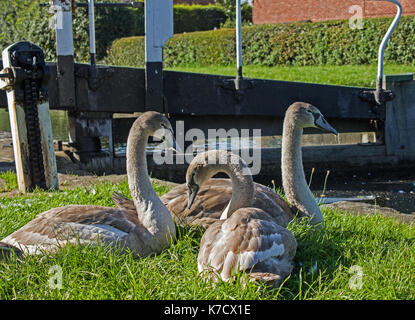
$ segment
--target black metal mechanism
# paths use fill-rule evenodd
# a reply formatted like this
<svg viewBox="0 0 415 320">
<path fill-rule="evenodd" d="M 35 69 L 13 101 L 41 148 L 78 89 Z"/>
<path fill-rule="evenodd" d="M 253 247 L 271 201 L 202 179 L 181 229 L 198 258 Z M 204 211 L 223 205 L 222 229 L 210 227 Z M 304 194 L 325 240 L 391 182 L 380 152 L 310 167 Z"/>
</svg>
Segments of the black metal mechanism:
<svg viewBox="0 0 415 320">
<path fill-rule="evenodd" d="M 44 101 L 48 98 L 47 84 L 49 76 L 48 68 L 45 63 L 42 49 L 28 42 L 20 42 L 9 48 L 11 61 L 11 67 L 5 69 L 2 78 L 6 78 L 7 86 L 3 89 L 8 90 L 14 90 L 15 94 L 15 103 L 20 104 L 24 107 L 27 133 L 27 137 L 30 162 L 30 175 L 32 178 L 32 185 L 28 187 L 34 189 L 37 186 L 41 188 L 46 188 L 45 170 L 44 170 L 41 135 L 39 125 L 38 108 L 38 104 Z"/>
<path fill-rule="evenodd" d="M 384 133 L 386 114 L 386 103 L 394 99 L 396 95 L 390 90 L 383 90 L 381 81 L 377 81 L 376 90 L 366 90 L 361 92 L 359 96 L 362 100 L 369 102 L 371 104 L 373 113 L 379 116 L 379 119 L 373 120 L 373 124 L 375 128 L 376 136 L 376 140 L 380 142 L 380 143 L 384 143 L 385 138 Z"/>
</svg>

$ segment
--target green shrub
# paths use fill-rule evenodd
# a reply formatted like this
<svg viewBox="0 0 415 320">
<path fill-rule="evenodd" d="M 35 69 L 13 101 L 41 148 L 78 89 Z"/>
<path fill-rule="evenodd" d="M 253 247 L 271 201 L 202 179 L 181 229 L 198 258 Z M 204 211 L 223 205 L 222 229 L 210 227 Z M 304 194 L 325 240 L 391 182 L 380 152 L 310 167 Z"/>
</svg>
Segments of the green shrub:
<svg viewBox="0 0 415 320">
<path fill-rule="evenodd" d="M 211 30 L 215 28 L 219 28 L 221 24 L 226 21 L 226 16 L 223 10 L 216 6 L 212 5 L 175 5 L 174 8 L 174 33 L 192 32 L 197 31 Z"/>
<path fill-rule="evenodd" d="M 49 11 L 49 7 L 40 7 L 40 4 L 46 2 L 43 0 L 28 0 L 4 1 L 0 1 L 0 50 L 11 44 L 18 41 L 30 41 L 40 46 L 44 51 L 47 60 L 56 60 L 55 35 L 55 31 L 50 27 L 50 23 L 53 16 Z M 136 17 L 129 13 L 137 8 L 131 10 L 124 8 L 111 9 L 103 8 L 96 8 L 96 27 L 97 33 L 96 37 L 97 55 L 101 59 L 106 53 L 107 48 L 121 33 L 127 36 L 143 34 L 135 32 Z M 73 31 L 74 39 L 75 59 L 79 61 L 87 61 L 89 58 L 89 38 L 88 33 L 89 27 L 87 10 L 84 8 L 78 8 L 73 15 Z M 85 3 L 88 0 L 80 0 Z"/>
<path fill-rule="evenodd" d="M 243 27 L 243 60 L 245 64 L 253 64 L 270 66 L 279 65 L 322 65 L 367 64 L 376 63 L 380 43 L 391 22 L 391 18 L 365 19 L 363 29 L 351 30 L 347 21 L 334 21 L 314 23 L 298 23 L 286 24 L 258 25 Z M 188 64 L 196 64 L 207 65 L 211 64 L 230 65 L 235 64 L 235 29 L 220 29 L 214 31 L 198 32 L 176 35 L 166 43 L 164 51 L 164 63 L 166 67 Z M 385 61 L 395 64 L 413 64 L 415 56 L 415 16 L 403 17 L 388 43 L 385 53 Z M 144 62 L 144 37 L 132 37 L 132 38 L 116 40 L 113 44 L 106 60 L 109 64 L 133 66 L 142 66 Z"/>
<path fill-rule="evenodd" d="M 234 28 L 236 24 L 236 4 L 235 0 L 215 0 L 215 2 L 218 6 L 222 8 L 226 16 L 226 21 L 220 25 L 223 28 Z M 252 6 L 247 2 L 242 1 L 241 6 L 241 15 L 242 25 L 252 25 Z"/>
<path fill-rule="evenodd" d="M 24 40 L 33 42 L 40 46 L 45 52 L 47 60 L 56 60 L 55 33 L 49 26 L 49 22 L 52 17 L 48 7 L 41 8 L 38 4 L 46 2 L 45 0 L 20 0 L 10 1 L 0 0 L 0 50 L 15 42 Z M 144 35 L 144 8 L 95 8 L 96 24 L 96 44 L 97 56 L 99 60 L 105 57 L 108 49 L 113 41 L 118 38 L 132 36 Z M 178 33 L 213 29 L 225 21 L 226 17 L 222 9 L 216 6 L 178 5 L 174 7 L 174 16 L 175 32 Z M 89 60 L 89 31 L 88 12 L 86 8 L 77 8 L 73 16 L 73 31 L 74 37 L 75 59 L 84 62 Z M 119 0 L 107 0 L 107 2 L 119 2 Z M 79 0 L 84 3 L 88 0 Z"/>
</svg>

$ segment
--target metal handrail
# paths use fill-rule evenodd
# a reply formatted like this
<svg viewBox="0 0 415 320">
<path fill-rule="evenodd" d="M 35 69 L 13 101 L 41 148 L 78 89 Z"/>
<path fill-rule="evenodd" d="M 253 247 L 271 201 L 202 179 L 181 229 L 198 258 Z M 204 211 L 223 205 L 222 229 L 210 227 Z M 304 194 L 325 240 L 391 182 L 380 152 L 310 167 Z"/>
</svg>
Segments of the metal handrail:
<svg viewBox="0 0 415 320">
<path fill-rule="evenodd" d="M 93 68 L 95 68 L 96 62 L 96 51 L 95 22 L 95 16 L 94 11 L 95 5 L 94 0 L 88 0 L 88 7 L 89 27 L 90 48 L 90 52 L 91 66 Z"/>
<path fill-rule="evenodd" d="M 387 31 L 380 45 L 378 53 L 378 67 L 377 72 L 376 93 L 375 98 L 377 103 L 382 103 L 380 96 L 380 92 L 382 91 L 383 71 L 384 57 L 384 52 L 388 41 L 396 27 L 397 26 L 402 14 L 402 6 L 398 0 L 372 0 L 375 1 L 386 1 L 391 2 L 395 4 L 397 8 L 397 12 L 395 17 L 393 21 Z"/>
</svg>

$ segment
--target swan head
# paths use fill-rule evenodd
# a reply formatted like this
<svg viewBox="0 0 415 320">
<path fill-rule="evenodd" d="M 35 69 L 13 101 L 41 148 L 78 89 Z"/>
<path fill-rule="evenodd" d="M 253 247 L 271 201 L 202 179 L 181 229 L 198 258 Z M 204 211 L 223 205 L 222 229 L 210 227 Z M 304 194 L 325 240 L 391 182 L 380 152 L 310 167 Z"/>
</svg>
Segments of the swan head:
<svg viewBox="0 0 415 320">
<path fill-rule="evenodd" d="M 247 167 L 244 161 L 238 156 L 225 150 L 209 150 L 209 151 L 200 153 L 193 159 L 188 168 L 186 175 L 186 182 L 188 189 L 188 208 L 190 209 L 201 186 L 208 180 L 216 174 L 220 172 L 227 172 L 227 168 L 230 166 L 240 166 L 242 161 L 242 167 Z"/>
<path fill-rule="evenodd" d="M 144 112 L 140 117 L 141 130 L 144 130 L 146 134 L 167 143 L 171 147 L 175 149 L 179 148 L 174 138 L 174 131 L 170 122 L 163 114 L 154 111 Z"/>
<path fill-rule="evenodd" d="M 301 102 L 296 102 L 289 107 L 286 113 L 286 118 L 293 119 L 297 125 L 303 128 L 311 127 L 312 128 L 318 128 L 332 133 L 338 135 L 338 133 L 327 121 L 322 114 L 319 109 L 312 105 L 307 103 Z"/>
<path fill-rule="evenodd" d="M 232 198 L 237 205 L 241 205 L 240 200 L 235 200 L 239 195 L 244 195 L 244 207 L 248 202 L 251 206 L 254 192 L 254 186 L 251 172 L 245 161 L 238 155 L 226 150 L 210 150 L 198 154 L 192 161 L 189 166 L 186 175 L 186 182 L 188 190 L 188 209 L 190 209 L 200 189 L 200 187 L 212 177 L 221 172 L 229 176 L 238 194 L 235 199 L 232 193 Z"/>
<path fill-rule="evenodd" d="M 193 159 L 188 168 L 186 175 L 186 182 L 188 189 L 188 204 L 187 208 L 190 209 L 197 195 L 200 188 L 209 178 L 215 174 L 213 171 L 215 166 L 209 165 L 213 159 L 213 163 L 216 163 L 216 158 L 209 158 L 209 154 L 214 155 L 215 150 L 208 152 L 200 153 Z"/>
</svg>

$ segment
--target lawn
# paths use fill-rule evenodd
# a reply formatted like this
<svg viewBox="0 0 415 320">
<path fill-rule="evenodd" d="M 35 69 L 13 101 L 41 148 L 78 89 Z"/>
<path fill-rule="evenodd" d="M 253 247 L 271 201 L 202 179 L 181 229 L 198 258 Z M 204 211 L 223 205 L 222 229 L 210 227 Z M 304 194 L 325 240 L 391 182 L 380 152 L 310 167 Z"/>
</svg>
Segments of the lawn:
<svg viewBox="0 0 415 320">
<path fill-rule="evenodd" d="M 303 82 L 363 87 L 375 87 L 375 82 L 377 75 L 377 65 L 366 65 L 318 66 L 278 66 L 272 67 L 252 65 L 243 66 L 244 77 Z M 221 66 L 217 65 L 207 66 L 190 66 L 177 66 L 168 70 L 225 75 L 236 75 L 236 68 L 233 66 Z M 415 72 L 415 66 L 385 64 L 384 69 L 384 74 L 397 74 Z"/>
<path fill-rule="evenodd" d="M 297 239 L 298 246 L 293 273 L 278 291 L 270 292 L 259 284 L 251 283 L 243 287 L 244 274 L 234 283 L 220 283 L 214 287 L 197 276 L 197 256 L 201 233 L 195 228 L 178 228 L 178 242 L 157 256 L 134 260 L 130 254 L 103 247 L 85 247 L 67 246 L 60 253 L 38 257 L 30 257 L 19 263 L 0 264 L 0 299 L 238 299 L 242 300 L 271 299 L 295 300 L 312 299 L 415 299 L 415 226 L 409 226 L 381 216 L 369 216 L 365 217 L 324 209 L 325 225 L 322 230 L 314 231 L 301 224 L 293 222 L 288 226 Z M 38 191 L 28 195 L 11 198 L 6 197 L 0 198 L 0 239 L 21 227 L 41 212 L 56 207 L 72 204 L 90 204 L 112 206 L 111 193 L 117 191 L 129 196 L 128 185 L 127 181 L 117 184 L 106 182 L 88 187 L 49 193 Z M 153 183 L 156 192 L 160 195 L 168 191 L 166 187 Z M 62 274 L 62 283 L 55 281 L 57 272 Z"/>
</svg>

